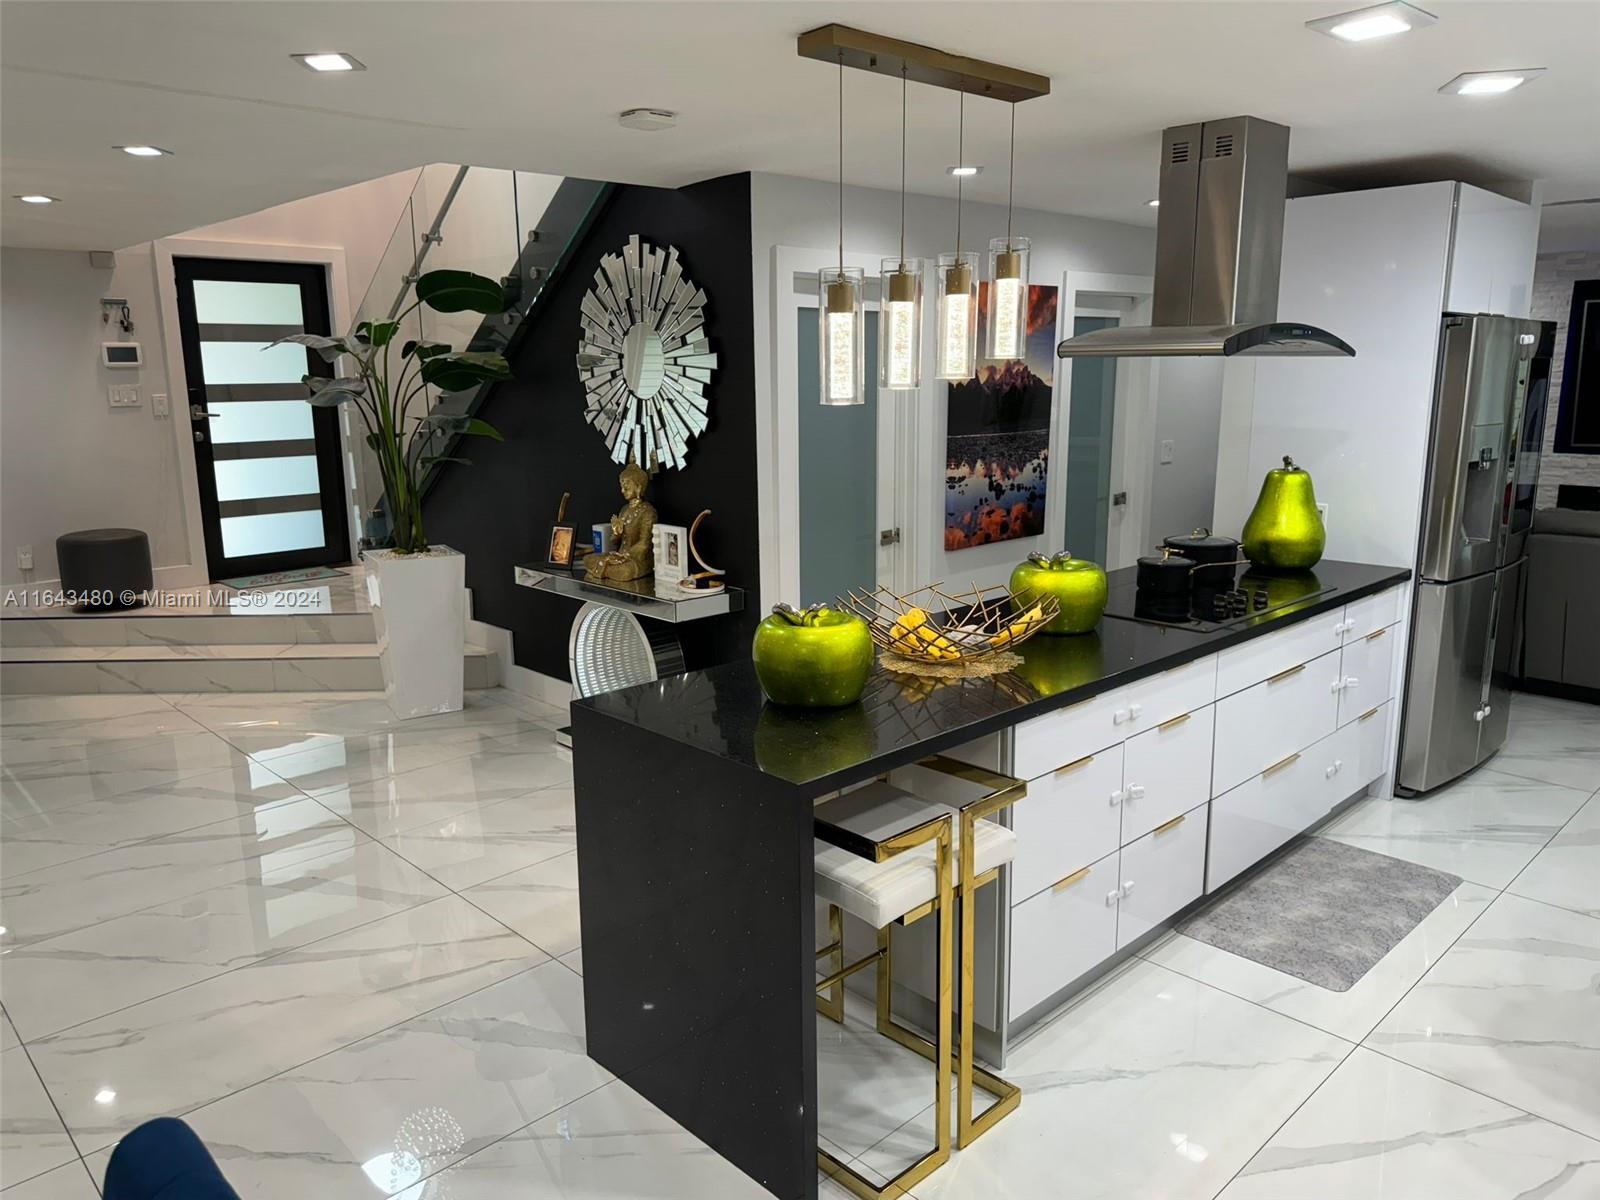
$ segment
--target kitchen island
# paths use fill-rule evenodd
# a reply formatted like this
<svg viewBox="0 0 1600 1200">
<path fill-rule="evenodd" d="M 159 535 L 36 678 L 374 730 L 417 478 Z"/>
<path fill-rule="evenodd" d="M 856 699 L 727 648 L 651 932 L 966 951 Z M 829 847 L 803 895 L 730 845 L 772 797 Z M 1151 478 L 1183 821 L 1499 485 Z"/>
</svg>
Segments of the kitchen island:
<svg viewBox="0 0 1600 1200">
<path fill-rule="evenodd" d="M 1001 1063 L 1008 1038 L 1018 1036 L 1100 969 L 1158 935 L 1178 914 L 1383 777 L 1393 751 L 1391 710 L 1408 570 L 1325 561 L 1313 572 L 1261 584 L 1267 606 L 1225 619 L 1137 613 L 1123 572 L 1112 573 L 1113 606 L 1093 634 L 1028 641 L 1015 670 L 989 679 L 942 682 L 876 670 L 859 705 L 822 713 L 770 707 L 747 660 L 573 703 L 572 719 L 588 1052 L 777 1196 L 816 1195 L 815 933 L 812 805 L 817 798 L 946 752 L 1029 780 L 1029 796 L 1010 813 L 1019 848 L 980 924 L 979 1050 Z M 913 953 L 908 994 L 895 1001 L 917 1002 Z"/>
</svg>

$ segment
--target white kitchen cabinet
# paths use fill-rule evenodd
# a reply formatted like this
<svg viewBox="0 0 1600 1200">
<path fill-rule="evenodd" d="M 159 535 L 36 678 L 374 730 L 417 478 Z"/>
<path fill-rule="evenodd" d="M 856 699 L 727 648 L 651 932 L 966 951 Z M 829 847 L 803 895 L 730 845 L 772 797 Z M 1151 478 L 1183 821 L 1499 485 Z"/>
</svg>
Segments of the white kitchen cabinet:
<svg viewBox="0 0 1600 1200">
<path fill-rule="evenodd" d="M 1341 727 L 1389 700 L 1392 694 L 1396 647 L 1399 640 L 1399 626 L 1387 626 L 1349 641 L 1343 647 L 1341 658 L 1337 724 Z"/>
<path fill-rule="evenodd" d="M 1212 794 L 1221 794 L 1332 732 L 1337 727 L 1341 653 L 1336 649 L 1310 661 L 1289 668 L 1217 703 Z"/>
<path fill-rule="evenodd" d="M 1277 632 L 1222 651 L 1218 656 L 1216 696 L 1220 698 L 1229 696 L 1319 657 L 1342 646 L 1346 610 L 1338 609 Z"/>
<path fill-rule="evenodd" d="M 1121 791 L 1121 845 L 1129 844 L 1209 799 L 1215 706 L 1207 706 L 1185 713 L 1129 739 L 1124 746 L 1123 780 Z"/>
<path fill-rule="evenodd" d="M 1128 946 L 1200 896 L 1204 890 L 1207 841 L 1207 805 L 1202 803 L 1121 849 L 1116 948 Z"/>
<path fill-rule="evenodd" d="M 1118 854 L 1114 852 L 1012 908 L 1008 1015 L 1014 1021 L 1116 952 L 1119 890 Z"/>
<path fill-rule="evenodd" d="M 1116 744 L 1028 782 L 1028 795 L 1011 807 L 1012 827 L 1018 837 L 1011 884 L 1013 903 L 1020 903 L 1097 859 L 1113 853 L 1119 846 L 1125 747 Z"/>
<path fill-rule="evenodd" d="M 1322 818 L 1329 808 L 1321 753 L 1298 752 L 1211 801 L 1206 891 L 1214 891 Z"/>
<path fill-rule="evenodd" d="M 1342 634 L 1345 644 L 1362 639 L 1376 631 L 1394 624 L 1400 619 L 1401 588 L 1394 587 L 1372 596 L 1353 601 L 1345 607 Z"/>
</svg>

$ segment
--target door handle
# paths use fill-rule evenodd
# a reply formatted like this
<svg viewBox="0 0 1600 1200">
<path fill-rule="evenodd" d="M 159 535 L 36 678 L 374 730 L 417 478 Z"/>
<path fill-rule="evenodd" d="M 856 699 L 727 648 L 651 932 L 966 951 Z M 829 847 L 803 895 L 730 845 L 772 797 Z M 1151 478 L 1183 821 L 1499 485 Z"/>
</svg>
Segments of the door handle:
<svg viewBox="0 0 1600 1200">
<path fill-rule="evenodd" d="M 1134 887 L 1134 881 L 1129 880 L 1124 882 L 1120 890 L 1120 894 L 1124 899 L 1131 893 Z"/>
<path fill-rule="evenodd" d="M 1136 800 L 1144 798 L 1146 794 L 1146 788 L 1142 785 L 1129 785 L 1126 789 L 1126 799 L 1132 800 Z"/>
<path fill-rule="evenodd" d="M 1119 804 L 1126 798 L 1126 793 L 1120 789 L 1110 793 L 1109 802 L 1111 806 L 1115 806 Z"/>
<path fill-rule="evenodd" d="M 193 432 L 193 438 L 196 443 L 203 443 L 205 440 L 204 432 L 200 429 L 195 429 Z"/>
<path fill-rule="evenodd" d="M 224 415 L 220 413 L 212 413 L 204 409 L 201 405 L 195 404 L 190 404 L 190 411 L 191 420 L 214 419 L 219 419 Z"/>
<path fill-rule="evenodd" d="M 1114 889 L 1106 894 L 1105 902 L 1107 907 L 1115 906 L 1121 894 L 1120 889 Z"/>
</svg>

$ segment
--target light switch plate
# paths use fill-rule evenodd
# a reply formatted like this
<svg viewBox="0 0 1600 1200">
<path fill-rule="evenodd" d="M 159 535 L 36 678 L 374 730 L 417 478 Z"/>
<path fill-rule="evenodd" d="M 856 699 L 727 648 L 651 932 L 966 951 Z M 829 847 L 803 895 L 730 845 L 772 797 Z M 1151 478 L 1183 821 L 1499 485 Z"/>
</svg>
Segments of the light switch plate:
<svg viewBox="0 0 1600 1200">
<path fill-rule="evenodd" d="M 1175 442 L 1171 439 L 1161 440 L 1159 461 L 1163 464 L 1173 463 L 1175 454 Z"/>
<path fill-rule="evenodd" d="M 141 404 L 139 389 L 137 385 L 110 385 L 107 390 L 109 403 L 112 408 L 123 408 L 136 407 Z"/>
<path fill-rule="evenodd" d="M 151 398 L 152 402 L 152 413 L 154 418 L 166 418 L 170 416 L 170 407 L 167 393 L 154 393 Z"/>
</svg>

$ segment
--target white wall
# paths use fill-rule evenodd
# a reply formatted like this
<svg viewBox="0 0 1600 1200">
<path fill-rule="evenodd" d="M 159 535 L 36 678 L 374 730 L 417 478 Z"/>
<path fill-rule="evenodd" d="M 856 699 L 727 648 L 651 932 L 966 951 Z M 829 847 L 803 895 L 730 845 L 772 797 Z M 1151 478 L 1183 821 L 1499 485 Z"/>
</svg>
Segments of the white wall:
<svg viewBox="0 0 1600 1200">
<path fill-rule="evenodd" d="M 778 518 L 775 472 L 766 469 L 776 456 L 773 410 L 777 388 L 773 373 L 774 247 L 815 248 L 817 268 L 838 252 L 838 194 L 836 184 L 760 173 L 752 175 L 752 243 L 758 436 L 764 449 L 760 484 L 763 594 L 778 598 L 780 590 L 774 552 Z M 1005 581 L 1012 567 L 1032 550 L 1061 550 L 1065 514 L 1058 501 L 1050 505 L 1045 536 L 946 553 L 943 548 L 946 391 L 926 369 L 922 400 L 927 406 L 914 461 L 930 465 L 929 473 L 910 483 L 922 496 L 920 544 L 910 549 L 924 582 L 942 579 L 988 583 Z M 1130 275 L 1149 275 L 1154 261 L 1154 229 L 1050 213 L 1018 210 L 1013 217 L 1014 232 L 1032 239 L 1031 283 L 1061 286 L 1067 269 Z M 896 192 L 847 186 L 845 194 L 845 245 L 848 253 L 884 257 L 899 253 L 901 195 Z M 906 198 L 906 255 L 931 260 L 954 245 L 956 207 L 953 194 L 948 198 L 911 195 Z M 989 239 L 1005 234 L 1005 208 L 968 203 L 962 207 L 962 247 L 986 255 Z M 1064 409 L 1063 372 L 1057 369 L 1054 419 L 1059 425 Z M 1056 473 L 1049 484 L 1052 495 L 1064 496 L 1062 476 Z M 1064 471 L 1065 455 L 1058 452 L 1051 457 L 1053 472 Z"/>
<path fill-rule="evenodd" d="M 1555 507 L 1559 484 L 1600 486 L 1600 455 L 1556 455 L 1553 450 L 1557 425 L 1573 285 L 1576 281 L 1600 278 L 1600 250 L 1543 254 L 1538 256 L 1533 285 L 1532 315 L 1537 319 L 1557 322 L 1554 359 L 1552 365 L 1537 505 L 1540 509 Z"/>
<path fill-rule="evenodd" d="M 170 394 L 162 347 L 151 245 L 146 244 L 117 252 L 115 270 L 91 268 L 87 252 L 6 248 L 0 252 L 0 545 L 0 579 L 25 584 L 52 584 L 58 578 L 54 544 L 57 535 L 89 527 L 136 527 L 148 533 L 155 568 L 187 564 L 188 547 L 171 421 L 152 418 L 152 394 Z M 101 341 L 138 340 L 147 364 L 135 371 L 100 366 Z M 129 336 L 102 322 L 99 299 L 107 295 L 128 300 L 136 330 Z M 138 384 L 143 402 L 137 408 L 110 409 L 106 389 L 109 384 Z M 35 565 L 30 573 L 18 568 L 17 550 L 31 545 Z"/>
<path fill-rule="evenodd" d="M 1210 526 L 1216 492 L 1223 381 L 1223 359 L 1171 358 L 1159 363 L 1155 435 L 1157 454 L 1152 468 L 1148 518 L 1152 547 L 1165 537 Z M 1167 442 L 1173 443 L 1171 462 L 1161 462 L 1160 448 Z"/>
</svg>

